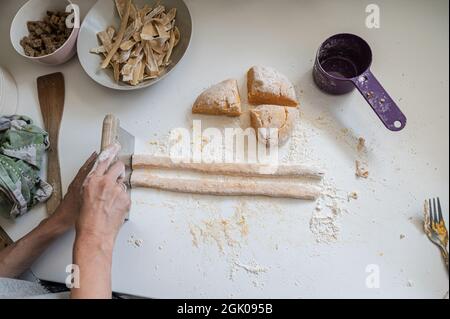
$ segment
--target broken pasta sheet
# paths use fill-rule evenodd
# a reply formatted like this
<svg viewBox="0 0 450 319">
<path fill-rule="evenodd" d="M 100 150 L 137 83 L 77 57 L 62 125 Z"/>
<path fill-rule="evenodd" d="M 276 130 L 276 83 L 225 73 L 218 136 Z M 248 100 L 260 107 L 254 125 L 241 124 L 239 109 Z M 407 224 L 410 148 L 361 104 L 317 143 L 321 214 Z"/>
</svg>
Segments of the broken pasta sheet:
<svg viewBox="0 0 450 319">
<path fill-rule="evenodd" d="M 137 85 L 144 81 L 154 79 L 162 75 L 166 67 L 172 63 L 170 59 L 174 48 L 180 40 L 180 32 L 175 24 L 176 8 L 172 8 L 167 13 L 164 5 L 157 5 L 153 8 L 145 4 L 142 8 L 138 9 L 131 0 L 115 0 L 117 11 L 121 20 L 119 32 L 112 26 L 96 34 L 101 45 L 90 50 L 90 52 L 104 56 L 102 63 L 102 68 L 111 67 L 115 82 L 121 81 L 133 86 Z"/>
</svg>

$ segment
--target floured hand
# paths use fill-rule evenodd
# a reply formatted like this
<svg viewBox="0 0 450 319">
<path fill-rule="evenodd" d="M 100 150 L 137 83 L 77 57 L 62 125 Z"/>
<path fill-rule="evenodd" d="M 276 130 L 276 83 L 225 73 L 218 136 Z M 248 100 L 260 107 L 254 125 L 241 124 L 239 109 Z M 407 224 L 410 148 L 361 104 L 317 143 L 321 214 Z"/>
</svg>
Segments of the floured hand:
<svg viewBox="0 0 450 319">
<path fill-rule="evenodd" d="M 120 145 L 114 143 L 100 154 L 92 170 L 88 175 L 83 184 L 82 195 L 82 203 L 79 220 L 76 225 L 77 238 L 85 238 L 86 235 L 90 240 L 98 240 L 105 243 L 111 244 L 111 249 L 117 234 L 126 217 L 130 207 L 130 199 L 125 186 L 122 181 L 125 174 L 125 167 L 122 162 L 116 161 L 116 157 L 120 149 Z"/>
</svg>

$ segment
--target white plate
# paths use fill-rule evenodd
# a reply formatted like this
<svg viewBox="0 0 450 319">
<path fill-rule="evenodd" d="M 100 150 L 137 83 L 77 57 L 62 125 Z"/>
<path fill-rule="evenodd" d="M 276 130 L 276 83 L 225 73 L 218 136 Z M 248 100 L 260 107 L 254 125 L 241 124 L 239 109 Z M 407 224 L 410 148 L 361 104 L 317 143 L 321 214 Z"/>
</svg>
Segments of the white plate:
<svg viewBox="0 0 450 319">
<path fill-rule="evenodd" d="M 165 6 L 167 10 L 175 7 L 177 10 L 176 19 L 176 23 L 181 35 L 179 43 L 174 49 L 171 58 L 172 62 L 161 76 L 155 79 L 143 82 L 136 86 L 132 86 L 122 82 L 116 83 L 113 78 L 112 70 L 108 69 L 104 70 L 100 68 L 102 57 L 97 54 L 89 53 L 90 49 L 98 47 L 99 43 L 96 34 L 111 25 L 118 29 L 120 22 L 113 0 L 99 0 L 91 9 L 88 13 L 83 22 L 79 32 L 77 48 L 79 60 L 86 73 L 96 82 L 106 87 L 119 90 L 132 90 L 147 87 L 157 82 L 166 76 L 177 64 L 181 60 L 189 45 L 192 29 L 192 23 L 190 14 L 188 8 L 182 0 L 164 0 L 160 3 Z M 138 8 L 146 3 L 153 7 L 156 1 L 144 0 L 135 0 L 134 2 Z"/>
</svg>

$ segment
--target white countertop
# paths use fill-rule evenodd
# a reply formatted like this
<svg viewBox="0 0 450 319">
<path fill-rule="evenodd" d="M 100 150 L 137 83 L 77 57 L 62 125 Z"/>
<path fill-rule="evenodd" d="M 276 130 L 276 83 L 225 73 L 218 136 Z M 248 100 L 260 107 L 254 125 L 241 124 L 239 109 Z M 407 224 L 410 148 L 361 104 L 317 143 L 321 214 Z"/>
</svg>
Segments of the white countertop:
<svg viewBox="0 0 450 319">
<path fill-rule="evenodd" d="M 259 198 L 222 198 L 169 193 L 151 190 L 133 190 L 131 220 L 124 225 L 117 240 L 113 265 L 113 290 L 120 292 L 151 297 L 192 297 L 387 298 L 442 298 L 448 289 L 448 275 L 437 248 L 428 241 L 421 228 L 421 211 L 424 198 L 440 196 L 448 226 L 449 196 L 449 82 L 448 1 L 376 1 L 381 10 L 381 28 L 368 30 L 365 25 L 365 1 L 218 1 L 186 0 L 193 19 L 193 36 L 189 50 L 183 60 L 167 78 L 149 89 L 132 92 L 115 92 L 97 85 L 85 74 L 76 58 L 61 67 L 47 67 L 34 64 L 16 54 L 9 41 L 9 26 L 14 14 L 24 1 L 0 1 L 0 39 L 3 44 L 0 53 L 0 64 L 9 70 L 18 84 L 19 100 L 18 113 L 26 114 L 42 125 L 36 90 L 36 77 L 58 71 L 64 73 L 66 84 L 65 108 L 60 137 L 62 181 L 65 189 L 79 167 L 92 151 L 99 148 L 102 119 L 108 113 L 115 113 L 127 129 L 149 150 L 175 127 L 190 127 L 192 120 L 190 109 L 194 99 L 201 90 L 226 78 L 236 77 L 245 96 L 245 72 L 252 64 L 272 65 L 293 80 L 299 94 L 302 115 L 299 140 L 305 148 L 299 152 L 327 169 L 326 181 L 336 187 L 341 195 L 356 190 L 360 198 L 351 201 L 341 200 L 338 205 L 345 210 L 335 221 L 340 230 L 336 242 L 318 243 L 310 228 L 310 220 L 316 204 L 302 201 Z M 355 33 L 366 39 L 372 47 L 374 56 L 372 70 L 406 115 L 409 122 L 404 130 L 396 133 L 387 131 L 357 91 L 340 97 L 322 94 L 312 82 L 311 69 L 317 48 L 326 37 L 339 32 Z M 64 282 L 66 265 L 71 263 L 73 232 L 52 245 L 31 269 L 39 278 Z M 45 215 L 45 206 L 41 205 L 14 222 L 0 217 L 0 224 L 15 241 L 32 229 Z M 355 178 L 354 162 L 362 156 L 368 164 L 371 176 L 367 180 Z M 368 265 L 377 265 L 381 287 L 369 289 L 366 284 Z M 355 150 L 357 137 L 366 138 L 368 150 L 363 156 Z M 84 15 L 94 1 L 77 0 Z M 194 117 L 202 119 L 205 126 L 216 125 L 220 121 L 209 117 Z M 249 234 L 240 231 L 237 218 L 243 215 Z M 230 232 L 225 234 L 220 227 L 222 220 L 229 222 Z M 198 236 L 201 228 L 207 238 L 197 238 L 197 247 L 191 231 Z M 225 119 L 219 125 L 235 125 L 236 121 Z M 130 239 L 141 240 L 139 248 Z M 215 229 L 208 234 L 208 225 Z M 289 152 L 289 145 L 281 151 Z"/>
</svg>

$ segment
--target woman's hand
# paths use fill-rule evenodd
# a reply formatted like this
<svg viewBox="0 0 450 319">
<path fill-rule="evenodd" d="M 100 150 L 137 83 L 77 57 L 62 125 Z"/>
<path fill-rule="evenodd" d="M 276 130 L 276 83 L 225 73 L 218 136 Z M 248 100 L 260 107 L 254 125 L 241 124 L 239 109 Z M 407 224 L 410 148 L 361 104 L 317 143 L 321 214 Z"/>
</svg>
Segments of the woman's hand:
<svg viewBox="0 0 450 319">
<path fill-rule="evenodd" d="M 75 223 L 78 218 L 81 207 L 81 198 L 82 186 L 88 174 L 92 169 L 94 165 L 97 158 L 97 154 L 95 151 L 87 160 L 79 170 L 77 174 L 69 186 L 66 194 L 58 207 L 54 213 L 49 217 L 49 221 L 55 222 L 59 226 L 63 229 L 66 230 L 75 225 Z"/>
<path fill-rule="evenodd" d="M 94 167 L 87 177 L 83 185 L 82 204 L 79 218 L 76 224 L 76 237 L 73 254 L 73 263 L 79 267 L 79 286 L 72 288 L 71 298 L 111 298 L 111 270 L 113 246 L 118 232 L 125 219 L 131 203 L 123 180 L 125 173 L 124 164 L 118 161 L 112 164 L 120 148 L 119 144 L 114 144 L 100 154 Z"/>
<path fill-rule="evenodd" d="M 125 168 L 123 163 L 119 161 L 112 164 L 120 148 L 119 144 L 114 144 L 99 155 L 95 167 L 87 177 L 83 185 L 82 204 L 79 218 L 76 225 L 77 238 L 107 244 L 112 248 L 117 234 L 126 217 L 130 207 L 131 202 L 129 196 L 126 191 L 126 187 L 123 183 L 123 178 L 125 174 Z"/>
</svg>

